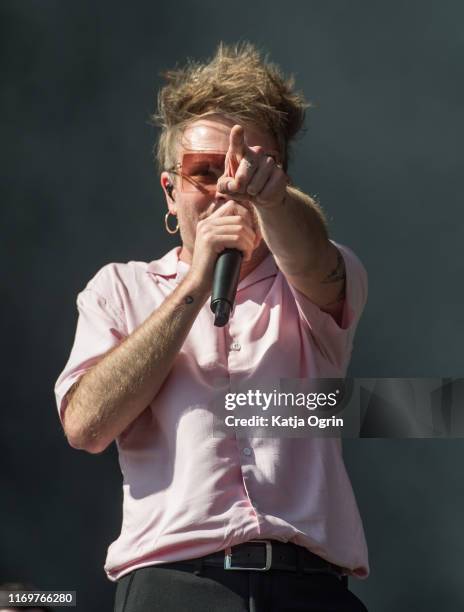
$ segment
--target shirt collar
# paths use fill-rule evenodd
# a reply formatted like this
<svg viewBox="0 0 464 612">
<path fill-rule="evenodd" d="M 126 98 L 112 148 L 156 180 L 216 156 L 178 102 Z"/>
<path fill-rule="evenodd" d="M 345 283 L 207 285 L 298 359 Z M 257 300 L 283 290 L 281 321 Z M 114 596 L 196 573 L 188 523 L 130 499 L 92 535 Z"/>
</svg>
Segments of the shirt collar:
<svg viewBox="0 0 464 612">
<path fill-rule="evenodd" d="M 182 246 L 176 246 L 168 252 L 160 259 L 150 262 L 147 267 L 147 272 L 158 276 L 162 276 L 166 278 L 174 278 L 176 283 L 179 284 L 188 272 L 190 265 L 180 260 L 179 257 Z M 241 280 L 238 286 L 238 291 L 266 278 L 277 274 L 277 266 L 271 252 L 250 274 Z"/>
</svg>

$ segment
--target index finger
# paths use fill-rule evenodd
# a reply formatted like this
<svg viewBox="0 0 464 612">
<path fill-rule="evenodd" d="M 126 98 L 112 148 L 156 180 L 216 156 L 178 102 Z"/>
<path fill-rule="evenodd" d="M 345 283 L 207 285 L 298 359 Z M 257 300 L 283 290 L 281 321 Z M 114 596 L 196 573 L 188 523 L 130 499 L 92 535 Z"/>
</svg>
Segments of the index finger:
<svg viewBox="0 0 464 612">
<path fill-rule="evenodd" d="M 245 133 L 244 129 L 241 125 L 237 124 L 232 127 L 229 137 L 229 147 L 226 155 L 225 166 L 225 171 L 227 176 L 234 177 L 241 160 L 245 156 L 249 149 L 245 139 Z"/>
<path fill-rule="evenodd" d="M 229 148 L 231 151 L 231 153 L 237 156 L 241 159 L 245 155 L 247 147 L 245 139 L 245 133 L 244 129 L 241 125 L 237 124 L 232 127 L 229 137 Z"/>
</svg>

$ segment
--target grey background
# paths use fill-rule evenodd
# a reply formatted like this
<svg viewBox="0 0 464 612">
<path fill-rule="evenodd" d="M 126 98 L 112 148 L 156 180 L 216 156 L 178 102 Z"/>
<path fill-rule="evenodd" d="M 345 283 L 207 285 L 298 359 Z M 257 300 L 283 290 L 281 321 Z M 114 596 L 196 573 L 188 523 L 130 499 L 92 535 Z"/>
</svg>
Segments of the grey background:
<svg viewBox="0 0 464 612">
<path fill-rule="evenodd" d="M 291 73 L 315 107 L 308 115 L 308 131 L 294 149 L 293 182 L 319 198 L 330 220 L 332 238 L 353 248 L 369 270 L 370 297 L 358 331 L 350 375 L 366 377 L 462 376 L 463 278 L 461 197 L 464 7 L 460 2 L 287 1 L 222 4 L 213 1 L 164 3 L 78 2 L 15 0 L 0 4 L 2 219 L 2 336 L 3 344 L 1 436 L 2 456 L 0 522 L 0 580 L 28 579 L 42 589 L 77 590 L 80 611 L 111 610 L 114 587 L 102 573 L 107 546 L 119 534 L 121 515 L 121 478 L 114 446 L 99 456 L 76 451 L 66 444 L 57 416 L 52 388 L 70 353 L 77 317 L 75 296 L 102 265 L 111 261 L 154 260 L 174 245 L 163 230 L 164 204 L 150 151 L 157 132 L 147 124 L 160 81 L 159 72 L 190 56 L 206 59 L 221 40 L 249 39 L 270 51 L 271 58 Z M 351 587 L 375 612 L 462 610 L 463 489 L 461 440 L 375 440 L 344 440 L 345 456 L 363 518 L 370 550 L 371 576 L 365 581 L 351 580 Z"/>
</svg>

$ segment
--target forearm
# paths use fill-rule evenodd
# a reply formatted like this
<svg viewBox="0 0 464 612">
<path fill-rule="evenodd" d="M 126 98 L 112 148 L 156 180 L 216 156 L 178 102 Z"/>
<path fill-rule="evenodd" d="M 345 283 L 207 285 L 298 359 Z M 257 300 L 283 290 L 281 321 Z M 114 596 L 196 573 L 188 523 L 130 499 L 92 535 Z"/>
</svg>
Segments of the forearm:
<svg viewBox="0 0 464 612">
<path fill-rule="evenodd" d="M 73 394 L 65 412 L 64 424 L 67 437 L 73 446 L 95 452 L 103 451 L 153 400 L 167 376 L 180 349 L 199 311 L 207 298 L 207 293 L 188 276 L 151 316 L 120 344 L 109 352 L 89 371 L 83 376 Z"/>
<path fill-rule="evenodd" d="M 261 232 L 266 243 L 283 273 L 290 276 L 306 275 L 316 268 L 320 259 L 325 253 L 327 247 L 328 237 L 327 223 L 322 210 L 315 200 L 293 187 L 287 187 L 285 199 L 282 203 L 267 207 L 255 206 L 259 222 Z"/>
</svg>

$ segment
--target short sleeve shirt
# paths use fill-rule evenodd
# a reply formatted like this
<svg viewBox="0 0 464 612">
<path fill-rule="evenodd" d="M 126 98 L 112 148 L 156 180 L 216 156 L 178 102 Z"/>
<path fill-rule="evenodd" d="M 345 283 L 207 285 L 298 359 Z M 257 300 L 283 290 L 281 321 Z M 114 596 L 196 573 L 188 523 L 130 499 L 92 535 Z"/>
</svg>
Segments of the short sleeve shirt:
<svg viewBox="0 0 464 612">
<path fill-rule="evenodd" d="M 202 307 L 161 389 L 146 408 L 116 439 L 123 489 L 123 518 L 120 536 L 109 546 L 104 569 L 112 582 L 136 568 L 199 557 L 253 539 L 273 539 L 297 544 L 344 568 L 349 575 L 365 578 L 369 572 L 367 548 L 361 518 L 343 460 L 340 438 L 310 438 L 213 436 L 210 403 L 216 379 L 254 388 L 275 378 L 345 378 L 351 355 L 355 332 L 367 299 L 367 272 L 352 249 L 332 241 L 344 258 L 346 269 L 346 294 L 341 325 L 287 282 L 271 254 L 239 283 L 233 315 L 226 327 L 215 327 L 208 300 Z M 78 322 L 73 346 L 68 361 L 54 386 L 60 421 L 66 409 L 66 392 L 88 370 L 153 314 L 186 275 L 190 267 L 179 259 L 180 247 L 176 247 L 160 259 L 149 262 L 110 263 L 102 267 L 77 296 Z"/>
</svg>

